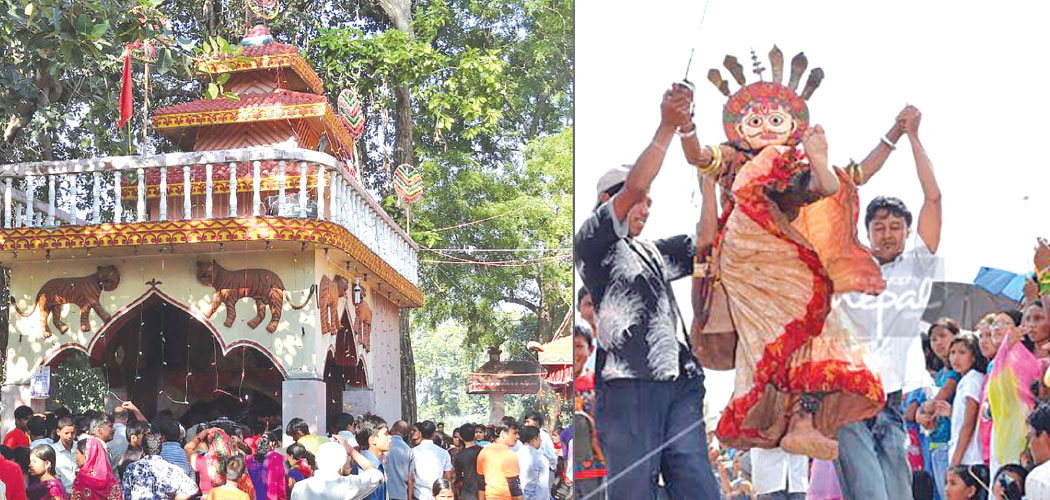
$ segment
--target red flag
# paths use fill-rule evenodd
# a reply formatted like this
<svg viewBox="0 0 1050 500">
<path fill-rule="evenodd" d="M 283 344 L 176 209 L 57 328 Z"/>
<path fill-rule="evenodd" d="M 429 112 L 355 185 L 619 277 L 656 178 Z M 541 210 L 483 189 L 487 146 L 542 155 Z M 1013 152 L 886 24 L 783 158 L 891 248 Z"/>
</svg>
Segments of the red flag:
<svg viewBox="0 0 1050 500">
<path fill-rule="evenodd" d="M 121 79 L 122 83 L 122 88 L 119 101 L 120 115 L 120 119 L 118 123 L 118 128 L 123 128 L 125 124 L 130 118 L 133 112 L 132 78 L 131 71 L 131 65 L 130 50 L 126 49 L 124 56 L 124 65 Z"/>
</svg>

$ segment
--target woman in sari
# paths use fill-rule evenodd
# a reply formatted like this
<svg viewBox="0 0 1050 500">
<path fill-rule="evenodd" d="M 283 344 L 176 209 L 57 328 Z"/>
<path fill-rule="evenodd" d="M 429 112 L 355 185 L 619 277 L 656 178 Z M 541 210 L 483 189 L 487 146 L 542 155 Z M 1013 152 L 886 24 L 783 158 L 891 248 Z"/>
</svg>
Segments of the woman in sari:
<svg viewBox="0 0 1050 500">
<path fill-rule="evenodd" d="M 286 476 L 284 468 L 284 458 L 273 448 L 280 445 L 280 441 L 276 433 L 269 432 L 262 435 L 257 441 L 255 454 L 246 460 L 246 468 L 254 486 L 257 500 L 283 500 L 287 499 L 286 482 Z"/>
<path fill-rule="evenodd" d="M 76 461 L 79 468 L 73 486 L 70 500 L 123 500 L 123 492 L 120 482 L 114 475 L 109 463 L 104 443 L 96 437 L 90 436 L 78 441 L 76 449 Z"/>
<path fill-rule="evenodd" d="M 856 165 L 847 170 L 829 168 L 825 135 L 820 125 L 810 128 L 806 102 L 823 78 L 823 70 L 813 69 L 801 95 L 794 93 L 808 62 L 801 53 L 792 60 L 790 83 L 782 86 L 782 55 L 776 47 L 770 53 L 773 79 L 746 85 L 733 95 L 716 69 L 707 76 L 729 100 L 723 111 L 723 123 L 729 142 L 701 148 L 694 129 L 680 131 L 687 160 L 699 168 L 703 201 L 694 285 L 694 342 L 703 365 L 717 369 L 736 368 L 735 392 L 717 426 L 719 440 L 737 448 L 780 447 L 791 453 L 826 459 L 837 457 L 836 430 L 844 424 L 877 415 L 886 400 L 878 376 L 865 364 L 863 352 L 854 347 L 844 318 L 832 305 L 833 295 L 848 292 L 880 293 L 886 287 L 875 261 L 856 236 L 858 204 L 855 182 L 859 182 Z M 730 55 L 724 63 L 739 84 L 746 84 L 741 65 Z M 715 195 L 715 184 L 722 185 L 722 217 L 718 217 Z"/>
<path fill-rule="evenodd" d="M 32 449 L 30 456 L 30 464 L 29 471 L 33 478 L 29 483 L 26 490 L 28 500 L 67 500 L 68 496 L 60 480 L 56 479 L 55 472 L 56 454 L 51 445 L 39 445 Z"/>
</svg>

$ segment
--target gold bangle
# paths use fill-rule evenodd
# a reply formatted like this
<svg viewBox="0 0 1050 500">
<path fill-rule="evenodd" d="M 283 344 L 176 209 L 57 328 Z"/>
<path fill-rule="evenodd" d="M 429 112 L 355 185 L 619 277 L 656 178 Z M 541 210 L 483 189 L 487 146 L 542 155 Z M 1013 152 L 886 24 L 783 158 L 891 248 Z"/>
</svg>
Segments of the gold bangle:
<svg viewBox="0 0 1050 500">
<path fill-rule="evenodd" d="M 712 154 L 712 159 L 706 167 L 700 167 L 701 174 L 708 176 L 712 176 L 717 174 L 722 165 L 723 157 L 720 146 L 715 145 L 713 146 L 708 146 Z"/>
<path fill-rule="evenodd" d="M 851 160 L 849 165 L 845 169 L 849 175 L 854 184 L 858 186 L 865 184 L 868 180 L 862 167 L 858 164 Z"/>
</svg>

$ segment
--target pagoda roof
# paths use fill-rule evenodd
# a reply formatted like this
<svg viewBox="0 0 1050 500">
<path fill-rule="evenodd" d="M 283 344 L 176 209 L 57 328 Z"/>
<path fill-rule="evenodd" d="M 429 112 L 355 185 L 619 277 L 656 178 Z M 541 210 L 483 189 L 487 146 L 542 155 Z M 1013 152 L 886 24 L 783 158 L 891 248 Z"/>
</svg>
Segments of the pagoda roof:
<svg viewBox="0 0 1050 500">
<path fill-rule="evenodd" d="M 159 129 L 194 124 L 198 125 L 223 124 L 272 119 L 287 118 L 287 116 L 267 118 L 269 112 L 291 106 L 306 106 L 301 111 L 306 116 L 323 115 L 323 104 L 327 103 L 326 96 L 278 89 L 270 93 L 257 93 L 241 95 L 239 100 L 221 98 L 209 99 L 205 98 L 158 109 L 153 112 L 154 127 Z M 214 123 L 208 121 L 193 123 L 193 118 L 219 120 Z M 237 116 L 228 116 L 226 112 L 238 111 Z M 218 112 L 222 116 L 212 116 Z M 173 117 L 169 119 L 162 119 L 162 117 Z M 188 124 L 184 120 L 191 120 Z"/>
<path fill-rule="evenodd" d="M 336 148 L 347 154 L 353 149 L 353 140 L 345 126 L 341 123 L 324 95 L 297 92 L 279 88 L 273 92 L 263 93 L 240 94 L 240 101 L 222 98 L 198 100 L 158 109 L 153 112 L 152 123 L 154 128 L 180 142 L 193 139 L 194 134 L 185 133 L 201 127 L 238 124 L 268 121 L 304 119 L 316 128 L 325 132 Z"/>
<path fill-rule="evenodd" d="M 231 73 L 253 71 L 263 69 L 290 69 L 301 81 L 303 86 L 318 94 L 324 94 L 323 82 L 313 69 L 300 55 L 297 48 L 291 45 L 277 42 L 262 45 L 245 47 L 240 57 L 227 56 L 204 59 L 197 62 L 196 67 L 197 71 L 207 74 Z"/>
</svg>

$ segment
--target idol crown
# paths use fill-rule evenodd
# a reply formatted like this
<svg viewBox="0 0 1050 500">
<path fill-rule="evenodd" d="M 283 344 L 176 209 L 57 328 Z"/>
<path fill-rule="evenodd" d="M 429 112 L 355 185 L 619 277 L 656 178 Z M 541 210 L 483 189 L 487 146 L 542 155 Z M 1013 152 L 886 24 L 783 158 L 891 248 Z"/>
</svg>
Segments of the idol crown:
<svg viewBox="0 0 1050 500">
<path fill-rule="evenodd" d="M 804 53 L 800 52 L 791 59 L 791 74 L 786 86 L 794 93 L 808 65 L 808 61 Z M 775 45 L 768 54 L 772 73 L 772 82 L 781 85 L 783 74 L 783 55 L 779 48 Z M 742 87 L 747 85 L 743 67 L 735 56 L 727 55 L 722 63 L 730 73 L 735 81 Z M 825 76 L 822 68 L 813 68 L 800 95 L 803 99 L 808 100 L 819 86 Z M 708 79 L 724 96 L 731 96 L 728 82 L 724 80 L 718 69 L 711 69 L 708 73 Z M 759 76 L 759 81 L 763 80 L 762 74 L 765 69 L 752 49 L 753 72 Z"/>
</svg>

